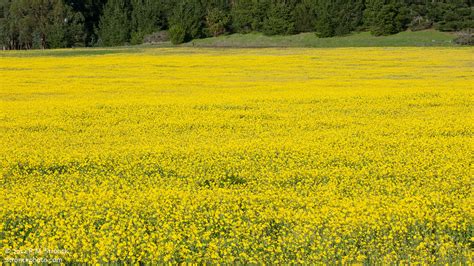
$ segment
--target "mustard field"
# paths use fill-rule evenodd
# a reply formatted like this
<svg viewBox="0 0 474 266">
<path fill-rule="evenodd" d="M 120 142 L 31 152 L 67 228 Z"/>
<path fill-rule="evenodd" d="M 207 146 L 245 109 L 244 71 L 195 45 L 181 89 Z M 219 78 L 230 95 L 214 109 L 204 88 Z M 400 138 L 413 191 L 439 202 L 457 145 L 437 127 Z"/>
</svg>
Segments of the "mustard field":
<svg viewBox="0 0 474 266">
<path fill-rule="evenodd" d="M 58 262 L 135 264 L 176 263 L 302 264 L 379 263 L 421 264 L 470 263 L 474 258 L 474 178 L 474 50 L 470 48 L 350 48 L 334 49 L 210 49 L 172 48 L 86 55 L 65 50 L 46 54 L 26 52 L 0 52 L 0 174 L 1 262 L 6 263 L 42 259 Z"/>
</svg>

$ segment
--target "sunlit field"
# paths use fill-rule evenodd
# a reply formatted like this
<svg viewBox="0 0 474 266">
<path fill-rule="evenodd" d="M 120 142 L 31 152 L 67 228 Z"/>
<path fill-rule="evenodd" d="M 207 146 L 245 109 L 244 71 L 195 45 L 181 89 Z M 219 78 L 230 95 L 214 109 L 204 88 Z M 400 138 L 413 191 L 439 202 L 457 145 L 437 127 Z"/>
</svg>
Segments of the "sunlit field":
<svg viewBox="0 0 474 266">
<path fill-rule="evenodd" d="M 1 260 L 45 258 L 65 262 L 105 263 L 152 263 L 165 262 L 286 264 L 291 263 L 469 263 L 473 260 L 474 227 L 473 166 L 474 50 L 470 48 L 397 48 L 290 49 L 209 49 L 175 48 L 109 52 L 97 50 L 92 54 L 69 50 L 50 52 L 0 52 L 0 175 Z"/>
</svg>

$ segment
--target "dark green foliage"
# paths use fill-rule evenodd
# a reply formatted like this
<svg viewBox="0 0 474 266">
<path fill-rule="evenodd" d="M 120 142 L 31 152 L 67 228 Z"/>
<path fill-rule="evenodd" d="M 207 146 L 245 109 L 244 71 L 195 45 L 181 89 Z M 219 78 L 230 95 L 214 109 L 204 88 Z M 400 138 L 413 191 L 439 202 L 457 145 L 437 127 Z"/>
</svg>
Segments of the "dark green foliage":
<svg viewBox="0 0 474 266">
<path fill-rule="evenodd" d="M 362 0 L 317 0 L 317 11 L 316 28 L 316 33 L 321 37 L 329 37 L 345 35 L 356 29 L 362 22 L 364 4 Z"/>
<path fill-rule="evenodd" d="M 85 41 L 86 45 L 90 46 L 94 45 L 97 40 L 97 30 L 100 19 L 103 12 L 103 8 L 107 1 L 108 0 L 64 0 L 74 11 L 74 12 L 82 14 L 84 21 L 83 29 L 85 36 Z"/>
<path fill-rule="evenodd" d="M 206 31 L 208 36 L 211 36 L 216 37 L 220 35 L 225 33 L 228 30 L 230 22 L 230 18 L 228 14 L 224 11 L 218 8 L 214 7 L 209 10 L 206 17 Z"/>
<path fill-rule="evenodd" d="M 83 30 L 84 18 L 80 13 L 73 12 L 71 7 L 65 5 L 60 1 L 53 9 L 50 17 L 51 21 L 46 27 L 48 33 L 47 44 L 48 48 L 76 47 L 85 46 L 85 35 Z"/>
<path fill-rule="evenodd" d="M 283 2 L 279 2 L 271 6 L 266 17 L 263 22 L 263 26 L 262 30 L 265 35 L 283 35 L 290 34 L 294 32 L 294 23 L 293 18 L 291 14 L 291 10 L 289 6 Z"/>
<path fill-rule="evenodd" d="M 130 33 L 130 26 L 129 9 L 127 4 L 125 0 L 109 0 L 104 8 L 104 12 L 100 20 L 98 33 L 99 39 L 99 44 L 105 46 L 113 46 L 122 45 L 129 41 Z"/>
<path fill-rule="evenodd" d="M 159 2 L 154 0 L 132 0 L 131 3 L 132 10 L 131 15 L 131 44 L 141 44 L 143 41 L 145 36 L 150 34 L 160 29 L 160 7 Z"/>
<path fill-rule="evenodd" d="M 254 31 L 259 31 L 262 29 L 263 23 L 266 17 L 268 8 L 269 8 L 270 4 L 268 1 L 242 0 L 236 0 L 231 10 L 232 23 L 232 27 L 234 32 L 243 33 L 248 33 Z"/>
<path fill-rule="evenodd" d="M 474 28 L 474 9 L 472 0 L 0 0 L 0 48 L 12 49 L 50 48 L 99 45 L 108 46 L 122 45 L 127 43 L 138 44 L 143 42 L 145 36 L 151 36 L 161 30 L 168 31 L 173 43 L 182 43 L 197 38 L 233 33 L 262 32 L 266 35 L 282 35 L 314 31 L 319 37 L 328 37 L 346 35 L 354 31 L 369 30 L 376 36 L 393 34 L 409 29 L 413 31 L 434 28 L 443 31 L 459 31 Z"/>
<path fill-rule="evenodd" d="M 12 30 L 13 20 L 10 14 L 10 6 L 11 4 L 9 0 L 0 0 L 0 45 L 2 49 L 6 49 L 8 48 L 12 49 L 16 49 L 16 44 L 15 46 L 12 42 L 16 39 L 16 33 L 18 32 L 13 29 Z"/>
<path fill-rule="evenodd" d="M 185 33 L 184 41 L 188 41 L 195 38 L 199 38 L 203 36 L 204 23 L 206 15 L 201 2 L 193 0 L 180 0 L 174 9 L 169 21 L 170 29 L 170 38 L 177 40 L 173 37 L 176 33 L 180 33 L 183 28 Z"/>
<path fill-rule="evenodd" d="M 185 27 L 180 24 L 177 24 L 170 27 L 169 32 L 170 39 L 173 44 L 180 44 L 184 42 L 185 42 L 186 35 L 186 31 Z"/>
<path fill-rule="evenodd" d="M 387 3 L 383 0 L 370 0 L 365 4 L 367 5 L 365 13 L 365 17 L 367 25 L 373 35 L 378 36 L 394 34 L 404 30 L 407 28 L 412 19 L 410 16 L 410 12 L 408 8 L 398 3 Z"/>
<path fill-rule="evenodd" d="M 330 1 L 320 1 L 319 5 L 318 6 L 318 10 L 315 30 L 317 35 L 322 38 L 335 36 L 335 32 L 336 22 L 333 14 L 334 12 L 330 3 Z"/>
<path fill-rule="evenodd" d="M 302 32 L 309 32 L 314 31 L 316 24 L 316 4 L 315 0 L 303 0 L 296 5 L 293 11 L 294 30 L 299 33 Z"/>
<path fill-rule="evenodd" d="M 402 30 L 402 25 L 397 22 L 398 11 L 397 7 L 393 4 L 388 4 L 386 5 L 382 5 L 380 9 L 375 12 L 374 16 L 373 23 L 370 28 L 372 33 L 376 36 L 387 35 L 398 33 Z"/>
<path fill-rule="evenodd" d="M 250 0 L 240 0 L 235 3 L 231 11 L 232 23 L 232 27 L 235 32 L 242 33 L 246 33 L 251 32 L 254 28 L 254 20 L 255 18 L 252 13 L 254 3 Z"/>
<path fill-rule="evenodd" d="M 474 7 L 461 3 L 456 4 L 450 3 L 431 3 L 430 13 L 428 15 L 436 19 L 435 27 L 442 31 L 458 31 L 464 29 L 470 29 L 474 28 Z"/>
<path fill-rule="evenodd" d="M 0 31 L 0 40 L 3 47 L 8 49 L 55 48 L 77 46 L 84 46 L 83 19 L 81 14 L 75 12 L 61 0 L 25 0 L 9 1 L 5 0 L 0 3 L 0 8 L 2 12 Z"/>
</svg>

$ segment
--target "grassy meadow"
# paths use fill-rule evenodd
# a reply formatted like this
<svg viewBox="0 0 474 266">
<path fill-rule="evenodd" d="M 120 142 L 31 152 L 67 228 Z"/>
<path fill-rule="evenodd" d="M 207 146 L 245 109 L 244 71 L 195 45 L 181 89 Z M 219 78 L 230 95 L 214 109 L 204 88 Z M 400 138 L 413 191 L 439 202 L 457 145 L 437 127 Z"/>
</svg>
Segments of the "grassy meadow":
<svg viewBox="0 0 474 266">
<path fill-rule="evenodd" d="M 1 241 L 0 260 L 31 259 L 40 255 L 25 251 L 40 248 L 65 252 L 40 254 L 44 258 L 81 263 L 239 263 L 292 264 L 379 263 L 424 264 L 467 263 L 473 259 L 474 203 L 473 192 L 473 119 L 474 49 L 449 47 L 423 48 L 233 49 L 135 48 L 0 52 L 0 199 Z"/>
<path fill-rule="evenodd" d="M 183 45 L 183 46 L 206 47 L 240 47 L 244 48 L 273 47 L 302 47 L 325 48 L 348 47 L 430 47 L 434 46 L 437 47 L 456 46 L 453 40 L 456 37 L 454 33 L 441 32 L 434 30 L 415 31 L 407 31 L 401 32 L 397 34 L 386 36 L 374 36 L 367 32 L 352 33 L 345 36 L 339 36 L 327 38 L 319 38 L 312 32 L 293 35 L 285 35 L 267 36 L 260 33 L 238 34 L 233 34 L 203 39 L 197 39 Z"/>
</svg>

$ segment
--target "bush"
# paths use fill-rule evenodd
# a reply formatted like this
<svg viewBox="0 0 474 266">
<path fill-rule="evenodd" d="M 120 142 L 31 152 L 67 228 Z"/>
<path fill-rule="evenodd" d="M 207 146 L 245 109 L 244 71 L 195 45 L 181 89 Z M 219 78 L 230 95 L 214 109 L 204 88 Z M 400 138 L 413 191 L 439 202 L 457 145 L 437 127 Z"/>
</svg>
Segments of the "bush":
<svg viewBox="0 0 474 266">
<path fill-rule="evenodd" d="M 457 44 L 462 45 L 470 45 L 470 46 L 474 45 L 474 30 L 472 29 L 468 29 L 457 33 L 458 37 L 453 41 Z"/>
<path fill-rule="evenodd" d="M 169 34 L 171 42 L 176 45 L 176 44 L 180 44 L 184 42 L 185 42 L 186 34 L 186 30 L 184 26 L 177 24 L 179 25 L 173 25 L 169 30 Z"/>
<path fill-rule="evenodd" d="M 145 36 L 143 42 L 146 43 L 154 43 L 165 42 L 170 40 L 170 36 L 168 31 L 159 31 Z"/>
<path fill-rule="evenodd" d="M 418 31 L 427 29 L 431 28 L 433 24 L 432 21 L 424 17 L 420 16 L 415 16 L 412 20 L 408 27 L 410 30 L 414 31 Z"/>
<path fill-rule="evenodd" d="M 228 15 L 223 11 L 218 8 L 214 8 L 210 10 L 209 10 L 207 15 L 206 18 L 206 26 L 207 26 L 206 30 L 209 36 L 217 37 L 218 36 L 225 33 L 230 22 L 230 19 Z"/>
</svg>

